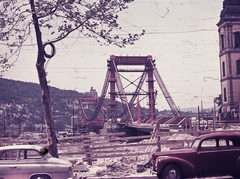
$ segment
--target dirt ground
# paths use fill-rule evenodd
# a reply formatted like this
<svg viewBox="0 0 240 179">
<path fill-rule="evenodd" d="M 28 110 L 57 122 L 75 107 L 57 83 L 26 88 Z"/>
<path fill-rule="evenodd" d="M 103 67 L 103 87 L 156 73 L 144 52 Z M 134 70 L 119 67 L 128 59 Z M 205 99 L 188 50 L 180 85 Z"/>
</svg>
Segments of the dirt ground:
<svg viewBox="0 0 240 179">
<path fill-rule="evenodd" d="M 114 179 L 118 178 L 134 178 L 138 179 L 143 178 L 148 179 L 157 179 L 156 174 L 152 172 L 150 168 L 146 168 L 141 172 L 137 171 L 137 166 L 142 159 L 141 156 L 128 156 L 112 158 L 97 159 L 97 161 L 94 161 L 92 165 L 89 165 L 85 162 L 83 162 L 81 157 L 85 156 L 76 156 L 67 159 L 76 162 L 75 168 L 76 170 L 75 174 L 77 179 L 93 179 L 110 178 Z M 176 140 L 174 141 L 183 140 L 187 141 L 192 140 L 196 137 L 189 134 L 179 134 L 175 133 L 167 137 L 163 140 Z M 229 125 L 227 126 L 223 126 L 223 128 L 218 128 L 217 131 L 235 130 L 239 130 L 240 126 L 233 126 Z M 147 147 L 142 146 L 138 147 L 133 147 L 127 148 L 133 151 L 142 151 Z M 161 145 L 161 151 L 170 150 L 170 147 L 166 145 Z M 233 178 L 230 176 L 225 176 L 221 177 L 218 177 L 218 179 L 223 178 Z M 184 143 L 184 147 L 188 147 L 189 143 Z M 77 168 L 82 169 L 77 171 Z M 143 143 L 148 141 L 144 140 Z M 85 171 L 80 171 L 83 169 Z"/>
</svg>

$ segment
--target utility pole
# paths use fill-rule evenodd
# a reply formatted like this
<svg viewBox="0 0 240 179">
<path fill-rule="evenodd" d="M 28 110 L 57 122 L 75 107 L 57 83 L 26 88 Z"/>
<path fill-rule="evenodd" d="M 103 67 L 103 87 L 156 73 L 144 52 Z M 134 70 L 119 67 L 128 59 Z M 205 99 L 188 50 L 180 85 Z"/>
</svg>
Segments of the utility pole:
<svg viewBox="0 0 240 179">
<path fill-rule="evenodd" d="M 73 137 L 75 132 L 74 129 L 75 125 L 74 122 L 75 118 L 74 120 L 74 99 L 73 102 L 73 115 L 72 119 L 73 119 L 72 125 L 73 131 Z"/>
<path fill-rule="evenodd" d="M 214 104 L 214 108 L 213 115 L 213 131 L 215 131 L 216 117 L 216 104 L 215 106 L 217 98 L 214 98 L 214 102 L 213 100 Z"/>
<path fill-rule="evenodd" d="M 200 127 L 201 123 L 200 112 L 199 105 L 198 107 L 198 130 L 199 130 L 202 128 Z"/>
</svg>

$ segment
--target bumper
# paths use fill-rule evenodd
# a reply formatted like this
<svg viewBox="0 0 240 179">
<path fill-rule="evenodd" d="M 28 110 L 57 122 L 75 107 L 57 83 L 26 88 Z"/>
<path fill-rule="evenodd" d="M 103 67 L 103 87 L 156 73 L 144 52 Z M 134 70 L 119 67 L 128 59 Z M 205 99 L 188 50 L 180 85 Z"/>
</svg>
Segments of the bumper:
<svg viewBox="0 0 240 179">
<path fill-rule="evenodd" d="M 68 177 L 67 179 L 77 179 L 77 176 L 70 176 L 72 177 Z"/>
</svg>

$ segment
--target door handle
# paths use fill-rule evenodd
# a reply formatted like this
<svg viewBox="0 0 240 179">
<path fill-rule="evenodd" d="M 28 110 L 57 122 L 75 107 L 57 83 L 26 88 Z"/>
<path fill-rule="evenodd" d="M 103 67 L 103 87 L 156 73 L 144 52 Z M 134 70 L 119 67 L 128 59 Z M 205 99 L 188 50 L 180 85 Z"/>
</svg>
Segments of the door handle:
<svg viewBox="0 0 240 179">
<path fill-rule="evenodd" d="M 17 168 L 17 166 L 9 166 L 9 168 Z"/>
</svg>

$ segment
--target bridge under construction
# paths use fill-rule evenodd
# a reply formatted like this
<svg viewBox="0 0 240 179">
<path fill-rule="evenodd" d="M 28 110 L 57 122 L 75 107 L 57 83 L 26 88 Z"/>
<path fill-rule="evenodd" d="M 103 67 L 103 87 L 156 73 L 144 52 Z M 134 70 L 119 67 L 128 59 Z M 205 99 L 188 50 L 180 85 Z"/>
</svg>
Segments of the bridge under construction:
<svg viewBox="0 0 240 179">
<path fill-rule="evenodd" d="M 162 126 L 177 125 L 189 125 L 187 117 L 181 117 L 180 111 L 179 111 L 165 85 L 156 67 L 155 60 L 150 56 L 117 56 L 111 55 L 109 60 L 107 62 L 107 70 L 104 83 L 100 97 L 80 98 L 79 103 L 80 108 L 79 113 L 79 123 L 82 127 L 94 125 L 101 126 L 107 121 L 110 126 L 114 128 L 120 125 L 123 127 L 129 127 L 148 132 L 152 131 L 154 124 L 166 124 Z M 156 81 L 172 112 L 173 116 L 171 117 L 160 117 L 156 116 L 156 111 L 155 107 L 156 103 L 156 97 L 157 93 L 155 87 L 155 83 Z M 142 118 L 140 103 L 143 99 L 148 99 L 148 115 L 143 117 Z M 87 115 L 84 107 L 86 103 L 94 104 L 95 110 L 91 116 Z M 134 79 L 127 78 L 123 75 L 126 73 L 136 74 L 139 76 Z M 104 107 L 104 102 L 106 99 L 107 91 L 109 96 L 109 102 L 108 107 Z M 117 99 L 121 102 L 122 107 L 117 106 Z M 131 90 L 130 92 L 126 90 L 131 85 Z M 127 81 L 127 84 L 123 85 L 123 80 Z M 147 85 L 147 89 L 142 88 Z"/>
</svg>

